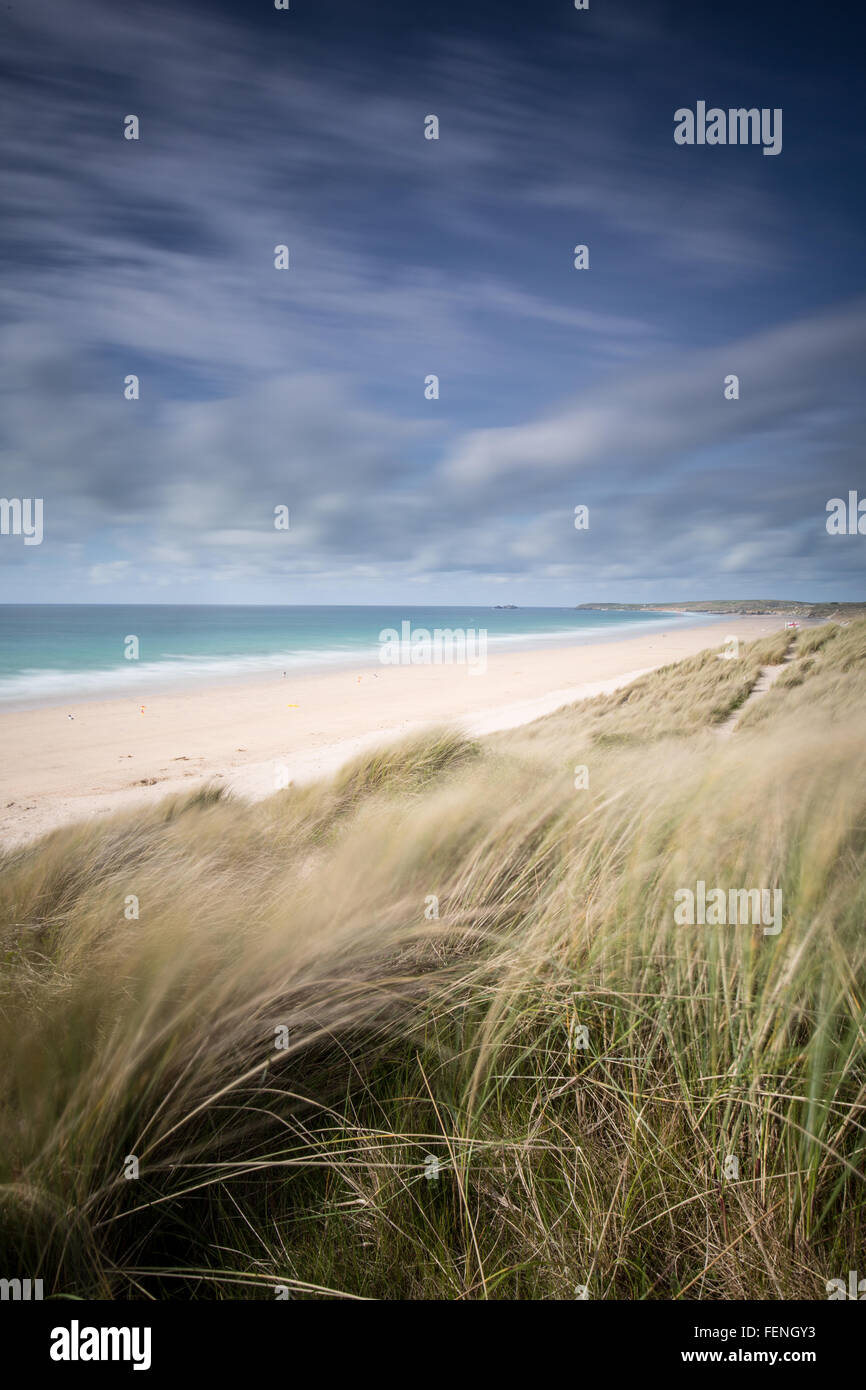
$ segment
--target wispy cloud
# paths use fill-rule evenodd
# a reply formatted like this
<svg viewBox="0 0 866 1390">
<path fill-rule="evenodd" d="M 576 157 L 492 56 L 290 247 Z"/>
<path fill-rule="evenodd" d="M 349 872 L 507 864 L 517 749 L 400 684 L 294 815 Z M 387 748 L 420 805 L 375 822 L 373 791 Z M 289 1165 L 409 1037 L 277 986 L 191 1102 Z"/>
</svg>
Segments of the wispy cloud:
<svg viewBox="0 0 866 1390">
<path fill-rule="evenodd" d="M 696 549 L 706 570 L 750 584 L 770 565 L 781 586 L 793 560 L 820 585 L 857 577 L 854 557 L 827 550 L 815 519 L 825 496 L 854 484 L 865 323 L 856 263 L 817 270 L 809 262 L 815 219 L 779 161 L 685 161 L 671 139 L 672 93 L 693 81 L 688 34 L 673 40 L 661 7 L 601 8 L 582 29 L 571 15 L 480 30 L 468 15 L 401 49 L 401 7 L 385 5 L 375 34 L 346 8 L 344 24 L 230 13 L 146 3 L 125 10 L 103 0 L 47 1 L 11 14 L 8 53 L 15 86 L 0 148 L 8 173 L 0 303 L 5 377 L 0 448 L 4 492 L 46 496 L 46 540 L 38 555 L 0 554 L 8 595 L 47 598 L 113 585 L 121 596 L 143 598 L 158 579 L 205 596 L 272 597 L 376 599 L 416 582 L 454 599 L 468 582 L 517 583 L 535 598 L 569 602 L 573 587 L 694 581 Z M 593 505 L 593 528 L 577 540 L 568 518 L 578 501 Z M 577 273 L 570 263 L 575 242 L 591 244 L 591 270 Z M 741 377 L 740 401 L 724 401 L 721 380 L 732 371 Z M 291 532 L 273 532 L 275 504 L 291 506 Z M 441 140 L 423 141 L 423 116 L 440 114 Z M 139 114 L 143 138 L 123 141 L 122 118 Z M 292 270 L 274 271 L 273 247 L 290 244 Z M 141 400 L 122 399 L 126 374 L 140 376 Z M 440 400 L 423 399 L 427 374 L 440 376 Z M 704 77 L 732 81 L 724 55 Z"/>
</svg>

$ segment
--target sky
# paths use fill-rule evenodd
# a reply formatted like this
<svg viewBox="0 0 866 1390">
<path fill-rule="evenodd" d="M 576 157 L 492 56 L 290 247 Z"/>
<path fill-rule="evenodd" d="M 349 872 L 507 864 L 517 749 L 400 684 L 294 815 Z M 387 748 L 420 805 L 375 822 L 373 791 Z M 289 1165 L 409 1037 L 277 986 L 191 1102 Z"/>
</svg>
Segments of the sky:
<svg viewBox="0 0 866 1390">
<path fill-rule="evenodd" d="M 0 236 L 0 496 L 43 499 L 43 543 L 0 535 L 0 602 L 553 604 L 760 597 L 836 600 L 866 599 L 866 536 L 827 534 L 827 501 L 865 490 L 866 303 L 860 8 L 735 1 L 724 5 L 594 0 L 581 12 L 568 0 L 411 3 L 406 0 L 292 0 L 288 11 L 261 0 L 117 4 L 114 0 L 16 0 L 0 10 L 0 162 L 4 171 Z M 676 145 L 674 112 L 707 106 L 782 109 L 783 150 L 767 157 L 758 145 Z M 589 269 L 574 269 L 574 246 L 589 247 Z M 139 117 L 139 139 L 123 138 L 127 115 Z M 289 508 L 289 530 L 274 527 L 275 507 Z M 125 399 L 127 376 L 139 377 L 139 400 Z M 289 247 L 289 269 L 274 268 L 278 245 Z M 725 399 L 728 375 L 739 377 L 739 399 Z M 425 139 L 427 116 L 438 117 L 439 139 Z M 588 507 L 588 528 L 574 528 L 576 506 Z M 439 377 L 438 400 L 424 396 L 428 376 Z"/>
</svg>

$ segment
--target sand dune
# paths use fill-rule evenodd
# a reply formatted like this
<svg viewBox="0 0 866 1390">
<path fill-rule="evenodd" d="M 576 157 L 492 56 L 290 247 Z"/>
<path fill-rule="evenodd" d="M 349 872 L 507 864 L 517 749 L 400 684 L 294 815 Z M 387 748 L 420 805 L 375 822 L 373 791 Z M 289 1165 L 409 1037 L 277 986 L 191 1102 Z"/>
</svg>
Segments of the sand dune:
<svg viewBox="0 0 866 1390">
<path fill-rule="evenodd" d="M 78 703 L 0 714 L 5 748 L 0 843 L 10 847 L 71 821 L 155 801 L 170 792 L 189 791 L 209 779 L 222 780 L 234 794 L 254 799 L 271 793 L 283 780 L 298 783 L 330 774 L 359 751 L 434 724 L 453 723 L 476 736 L 523 724 L 576 700 L 607 692 L 649 670 L 724 642 L 729 633 L 748 641 L 784 626 L 784 618 L 737 617 L 728 621 L 555 650 L 525 651 L 491 656 L 484 674 L 456 666 L 385 667 L 260 679 L 250 682 L 142 695 L 143 704 L 129 698 Z"/>
</svg>

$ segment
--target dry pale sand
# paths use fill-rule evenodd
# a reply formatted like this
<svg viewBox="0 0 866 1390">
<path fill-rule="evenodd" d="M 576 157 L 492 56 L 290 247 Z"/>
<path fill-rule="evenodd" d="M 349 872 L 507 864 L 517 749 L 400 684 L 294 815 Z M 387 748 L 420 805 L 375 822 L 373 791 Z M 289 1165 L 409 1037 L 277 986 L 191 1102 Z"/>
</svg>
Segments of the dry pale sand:
<svg viewBox="0 0 866 1390">
<path fill-rule="evenodd" d="M 259 678 L 254 682 L 142 695 L 144 706 L 128 698 L 86 702 L 0 714 L 5 754 L 0 816 L 0 844 L 8 848 L 66 823 L 156 801 L 168 793 L 187 792 L 208 779 L 223 782 L 234 794 L 252 799 L 265 796 L 287 780 L 298 783 L 330 774 L 358 752 L 432 725 L 451 724 L 478 735 L 521 725 L 574 701 L 617 688 L 649 670 L 709 647 L 721 648 L 728 633 L 748 641 L 782 627 L 784 618 L 735 617 L 722 624 L 678 628 L 589 645 L 490 656 L 486 672 L 471 673 L 465 666 L 370 667 L 361 670 Z"/>
</svg>

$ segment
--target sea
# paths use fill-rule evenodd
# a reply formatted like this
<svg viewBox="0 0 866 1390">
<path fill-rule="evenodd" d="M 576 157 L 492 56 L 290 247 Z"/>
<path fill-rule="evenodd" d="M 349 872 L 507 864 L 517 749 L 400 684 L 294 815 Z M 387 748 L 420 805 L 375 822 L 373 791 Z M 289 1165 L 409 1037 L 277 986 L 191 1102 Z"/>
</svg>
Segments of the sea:
<svg viewBox="0 0 866 1390">
<path fill-rule="evenodd" d="M 560 607 L 499 608 L 487 606 L 359 606 L 75 605 L 0 605 L 0 708 L 22 708 L 77 699 L 113 698 L 127 693 L 133 699 L 148 691 L 250 678 L 270 672 L 294 672 L 370 666 L 378 662 L 382 633 L 408 621 L 413 629 L 485 630 L 488 656 L 500 651 L 576 645 L 711 621 L 706 615 L 568 609 Z"/>
</svg>

